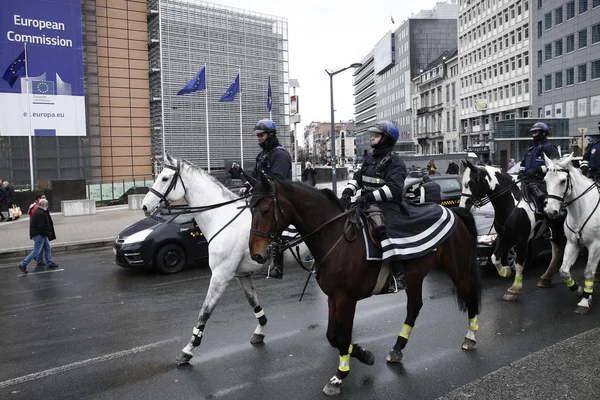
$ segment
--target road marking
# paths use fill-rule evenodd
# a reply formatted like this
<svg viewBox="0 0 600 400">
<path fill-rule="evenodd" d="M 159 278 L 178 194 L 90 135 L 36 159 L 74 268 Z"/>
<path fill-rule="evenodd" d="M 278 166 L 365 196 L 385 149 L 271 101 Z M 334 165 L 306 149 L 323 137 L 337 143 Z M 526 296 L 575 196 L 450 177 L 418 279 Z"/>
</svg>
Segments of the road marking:
<svg viewBox="0 0 600 400">
<path fill-rule="evenodd" d="M 0 389 L 15 385 L 16 385 L 54 375 L 72 370 L 107 361 L 138 353 L 165 345 L 172 342 L 178 341 L 180 337 L 175 337 L 173 338 L 126 350 L 82 361 L 69 364 L 59 367 L 49 369 L 35 373 L 12 379 L 6 381 L 0 382 Z"/>
<path fill-rule="evenodd" d="M 65 271 L 64 269 L 53 269 L 55 270 L 50 270 L 37 272 L 33 272 L 25 274 L 19 274 L 16 276 L 24 276 L 29 275 L 27 276 L 33 275 L 49 273 Z"/>
<path fill-rule="evenodd" d="M 81 299 L 83 296 L 76 296 L 72 297 L 68 297 L 60 300 L 49 302 L 44 302 L 42 303 L 25 305 L 21 304 L 17 304 L 9 306 L 10 308 L 14 308 L 14 310 L 8 310 L 0 312 L 0 315 L 13 313 L 34 308 L 63 303 L 75 299 Z"/>
<path fill-rule="evenodd" d="M 167 282 L 151 285 L 151 287 L 157 287 L 184 282 L 202 279 L 206 279 L 211 277 L 209 275 L 205 275 L 203 276 L 197 277 L 184 279 L 180 280 Z"/>
</svg>

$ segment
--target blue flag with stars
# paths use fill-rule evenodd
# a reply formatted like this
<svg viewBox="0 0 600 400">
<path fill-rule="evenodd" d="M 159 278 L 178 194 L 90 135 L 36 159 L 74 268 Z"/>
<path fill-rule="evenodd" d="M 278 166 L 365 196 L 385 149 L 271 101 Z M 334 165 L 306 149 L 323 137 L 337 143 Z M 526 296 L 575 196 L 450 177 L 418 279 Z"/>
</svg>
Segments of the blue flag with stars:
<svg viewBox="0 0 600 400">
<path fill-rule="evenodd" d="M 15 60 L 15 61 L 10 64 L 7 68 L 2 76 L 2 79 L 8 82 L 11 88 L 13 87 L 15 83 L 19 78 L 21 76 L 26 76 L 26 68 L 25 51 L 23 50 Z"/>
<path fill-rule="evenodd" d="M 187 93 L 191 93 L 197 91 L 201 91 L 206 89 L 206 83 L 205 66 L 185 85 L 185 87 L 180 90 L 176 95 L 182 95 Z"/>
<path fill-rule="evenodd" d="M 271 112 L 272 108 L 272 93 L 270 81 L 270 77 L 269 75 L 268 82 L 268 86 L 267 103 L 268 111 Z"/>
<path fill-rule="evenodd" d="M 240 91 L 239 78 L 239 74 L 238 74 L 233 82 L 222 97 L 219 100 L 219 102 L 230 102 L 235 100 L 235 95 Z"/>
</svg>

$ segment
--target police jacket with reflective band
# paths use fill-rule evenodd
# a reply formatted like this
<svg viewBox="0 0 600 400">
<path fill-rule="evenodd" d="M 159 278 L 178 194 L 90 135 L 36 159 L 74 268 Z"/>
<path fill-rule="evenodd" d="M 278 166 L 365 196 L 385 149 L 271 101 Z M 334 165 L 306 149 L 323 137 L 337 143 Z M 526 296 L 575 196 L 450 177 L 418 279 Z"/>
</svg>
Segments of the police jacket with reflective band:
<svg viewBox="0 0 600 400">
<path fill-rule="evenodd" d="M 424 202 L 432 202 L 440 204 L 441 202 L 441 189 L 440 185 L 433 181 L 423 183 L 420 190 L 424 191 Z"/>
<path fill-rule="evenodd" d="M 272 140 L 267 148 L 262 150 L 258 155 L 256 159 L 256 166 L 253 175 L 257 180 L 259 177 L 259 171 L 261 171 L 268 176 L 291 180 L 292 179 L 291 158 L 286 149 L 281 146 L 277 140 Z"/>
<path fill-rule="evenodd" d="M 593 142 L 588 145 L 584 154 L 583 159 L 580 166 L 582 168 L 586 167 L 589 168 L 588 176 L 593 179 L 598 179 L 600 176 L 600 137 Z"/>
<path fill-rule="evenodd" d="M 549 140 L 545 138 L 540 141 L 536 143 L 531 147 L 527 151 L 521 163 L 520 171 L 527 172 L 534 168 L 545 166 L 544 154 L 551 159 L 557 159 L 561 157 L 556 146 L 548 141 Z"/>
<path fill-rule="evenodd" d="M 404 181 L 407 175 L 407 171 L 404 163 L 397 154 L 392 153 L 392 147 L 383 149 L 376 149 L 373 155 L 368 155 L 364 161 L 360 170 L 355 173 L 353 179 L 348 184 L 347 188 L 351 188 L 354 194 L 361 188 L 361 196 L 372 192 L 375 201 L 383 203 L 390 202 L 401 203 Z"/>
</svg>

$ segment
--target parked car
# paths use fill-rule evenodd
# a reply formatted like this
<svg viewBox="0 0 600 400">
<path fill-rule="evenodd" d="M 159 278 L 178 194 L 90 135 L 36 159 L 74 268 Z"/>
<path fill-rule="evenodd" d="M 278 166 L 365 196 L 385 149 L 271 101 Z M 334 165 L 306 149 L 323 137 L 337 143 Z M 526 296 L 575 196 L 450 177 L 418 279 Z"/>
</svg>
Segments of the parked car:
<svg viewBox="0 0 600 400">
<path fill-rule="evenodd" d="M 139 267 L 146 268 L 154 268 L 162 273 L 169 274 L 179 272 L 187 265 L 202 262 L 206 263 L 208 259 L 208 244 L 202 233 L 196 224 L 192 214 L 159 212 L 133 224 L 121 232 L 116 238 L 113 249 L 115 256 L 116 264 L 125 268 Z"/>
<path fill-rule="evenodd" d="M 435 175 L 430 176 L 431 180 L 440 185 L 441 191 L 441 205 L 448 207 L 454 207 L 459 205 L 462 189 L 462 176 L 456 175 Z M 405 199 L 417 202 L 419 201 L 419 188 L 423 181 L 422 177 L 408 177 L 405 181 L 403 195 Z"/>
<path fill-rule="evenodd" d="M 148 193 L 150 188 L 145 186 L 140 186 L 142 187 L 131 187 L 126 191 L 117 199 L 109 200 L 106 205 L 117 205 L 128 204 L 128 197 L 129 195 L 140 194 L 146 194 Z"/>
</svg>

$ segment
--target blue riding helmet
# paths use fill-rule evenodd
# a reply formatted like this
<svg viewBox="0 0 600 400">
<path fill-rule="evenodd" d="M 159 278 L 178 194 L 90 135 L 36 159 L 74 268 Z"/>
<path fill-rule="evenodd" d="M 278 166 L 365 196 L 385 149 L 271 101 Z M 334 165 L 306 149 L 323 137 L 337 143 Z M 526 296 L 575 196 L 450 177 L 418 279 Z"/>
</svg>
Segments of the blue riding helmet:
<svg viewBox="0 0 600 400">
<path fill-rule="evenodd" d="M 380 133 L 386 136 L 391 139 L 394 144 L 395 144 L 399 137 L 399 131 L 397 127 L 393 123 L 389 121 L 384 120 L 376 123 L 374 127 L 368 128 L 368 132 Z"/>
<path fill-rule="evenodd" d="M 254 130 L 254 134 L 257 135 L 264 133 L 267 133 L 276 134 L 276 127 L 275 123 L 271 120 L 267 119 L 262 119 L 257 122 L 255 127 Z"/>
<path fill-rule="evenodd" d="M 530 130 L 530 133 L 538 131 L 546 132 L 544 133 L 547 135 L 550 133 L 548 125 L 542 122 L 538 122 L 534 124 Z"/>
</svg>

